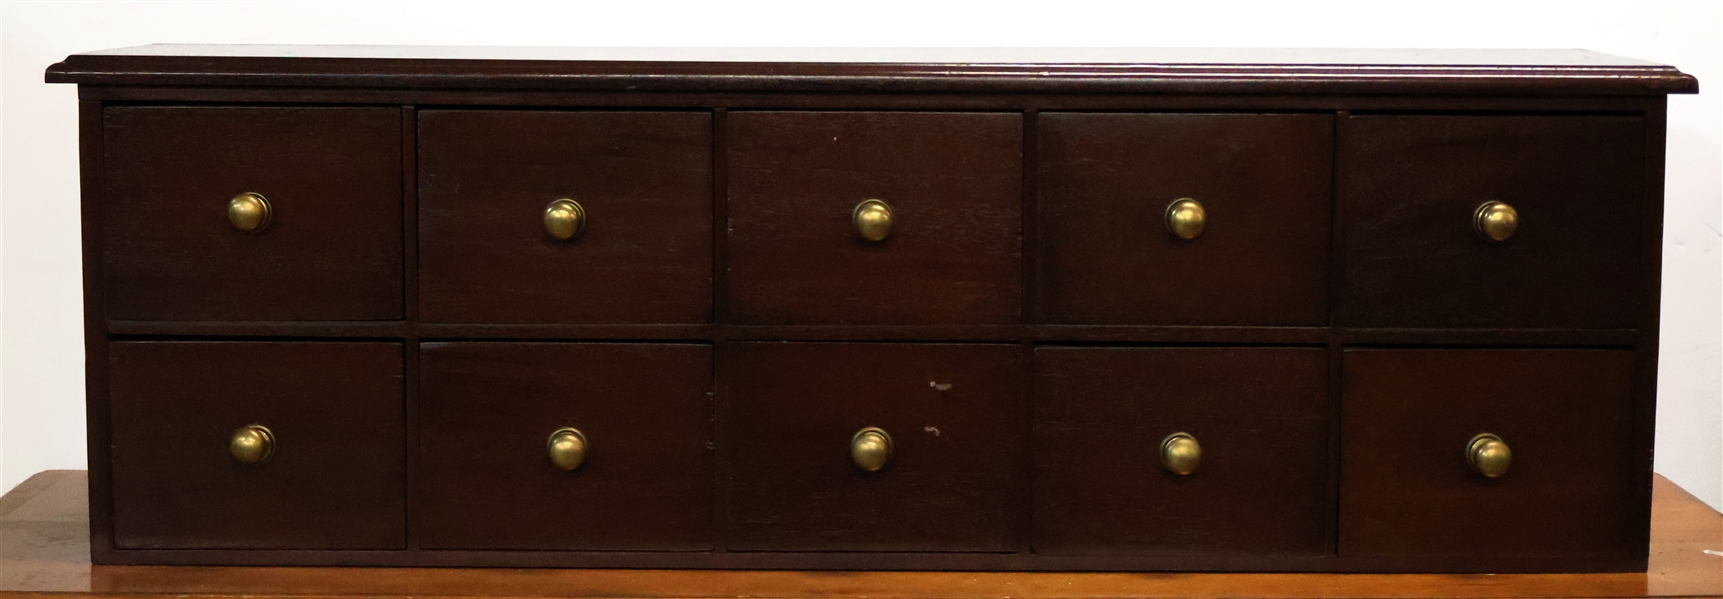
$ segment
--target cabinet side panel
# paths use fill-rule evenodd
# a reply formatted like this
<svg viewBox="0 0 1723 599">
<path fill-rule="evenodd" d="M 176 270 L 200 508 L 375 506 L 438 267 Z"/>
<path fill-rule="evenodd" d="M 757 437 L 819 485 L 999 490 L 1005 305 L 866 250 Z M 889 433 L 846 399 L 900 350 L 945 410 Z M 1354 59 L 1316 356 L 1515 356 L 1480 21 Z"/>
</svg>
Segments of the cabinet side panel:
<svg viewBox="0 0 1723 599">
<path fill-rule="evenodd" d="M 116 557 L 112 552 L 111 466 L 109 452 L 109 430 L 107 333 L 102 265 L 103 248 L 101 212 L 103 185 L 102 179 L 104 150 L 103 107 L 101 101 L 79 101 L 80 169 L 86 396 L 86 422 L 91 560 L 95 564 L 115 563 Z"/>
<path fill-rule="evenodd" d="M 1650 536 L 1655 433 L 1660 320 L 1665 161 L 1667 128 L 1667 100 L 1657 96 L 1645 114 L 1645 180 L 1643 192 L 1645 203 L 1641 224 L 1641 267 L 1642 297 L 1638 319 L 1634 380 L 1631 483 L 1633 490 L 1630 519 L 1633 527 L 1632 546 L 1641 551 L 1635 558 L 1648 560 Z"/>
</svg>

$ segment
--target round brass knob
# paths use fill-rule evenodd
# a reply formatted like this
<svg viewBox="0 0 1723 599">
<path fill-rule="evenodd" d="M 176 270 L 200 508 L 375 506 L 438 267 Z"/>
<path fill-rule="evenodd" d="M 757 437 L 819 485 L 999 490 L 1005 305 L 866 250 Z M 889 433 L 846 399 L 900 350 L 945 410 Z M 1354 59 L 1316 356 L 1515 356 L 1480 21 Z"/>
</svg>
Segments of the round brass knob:
<svg viewBox="0 0 1723 599">
<path fill-rule="evenodd" d="M 1497 478 L 1503 476 L 1508 470 L 1512 460 L 1512 450 L 1499 436 L 1489 433 L 1482 433 L 1473 437 L 1466 445 L 1466 456 L 1468 463 L 1475 472 L 1489 478 Z"/>
<path fill-rule="evenodd" d="M 242 464 L 253 465 L 259 465 L 265 463 L 272 457 L 275 450 L 275 442 L 273 432 L 263 425 L 255 424 L 250 424 L 234 431 L 230 439 L 229 451 L 233 459 Z"/>
<path fill-rule="evenodd" d="M 1174 474 L 1183 475 L 1189 475 L 1197 469 L 1201 461 L 1201 448 L 1194 436 L 1184 432 L 1176 432 L 1164 438 L 1161 444 L 1161 460 L 1163 467 Z"/>
<path fill-rule="evenodd" d="M 857 467 L 866 472 L 876 472 L 885 467 L 892 453 L 892 442 L 888 433 L 880 428 L 869 427 L 860 430 L 851 438 L 850 449 L 852 460 Z"/>
<path fill-rule="evenodd" d="M 249 233 L 261 232 L 271 222 L 272 212 L 270 204 L 261 194 L 246 192 L 234 197 L 229 201 L 227 209 L 227 217 L 230 223 L 235 229 Z"/>
<path fill-rule="evenodd" d="M 583 231 L 587 220 L 584 208 L 576 201 L 569 199 L 558 199 L 549 204 L 543 215 L 543 224 L 546 232 L 554 239 L 565 241 L 578 237 Z"/>
<path fill-rule="evenodd" d="M 587 438 L 579 430 L 572 428 L 561 428 L 552 433 L 547 442 L 547 449 L 550 460 L 558 468 L 565 471 L 573 471 L 580 467 L 584 461 L 588 446 Z"/>
<path fill-rule="evenodd" d="M 1505 241 L 1515 234 L 1518 224 L 1518 214 L 1516 209 L 1506 203 L 1495 201 L 1491 201 L 1481 204 L 1476 210 L 1474 216 L 1474 231 L 1487 240 L 1495 242 Z"/>
<path fill-rule="evenodd" d="M 1166 227 L 1169 233 L 1181 239 L 1188 240 L 1196 238 L 1203 232 L 1206 222 L 1206 212 L 1203 206 L 1194 199 L 1182 198 L 1170 203 L 1166 210 L 1164 218 Z"/>
<path fill-rule="evenodd" d="M 892 208 L 883 201 L 876 199 L 867 199 L 856 206 L 852 214 L 852 219 L 859 235 L 865 240 L 871 242 L 878 242 L 884 240 L 890 235 L 892 226 Z"/>
</svg>

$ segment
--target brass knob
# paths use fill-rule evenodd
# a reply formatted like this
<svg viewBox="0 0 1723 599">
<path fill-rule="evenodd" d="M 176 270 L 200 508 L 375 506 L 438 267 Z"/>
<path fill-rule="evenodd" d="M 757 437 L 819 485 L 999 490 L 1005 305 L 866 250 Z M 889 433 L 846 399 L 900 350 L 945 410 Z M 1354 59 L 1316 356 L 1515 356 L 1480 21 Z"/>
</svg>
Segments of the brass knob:
<svg viewBox="0 0 1723 599">
<path fill-rule="evenodd" d="M 1489 478 L 1497 478 L 1503 476 L 1508 470 L 1512 460 L 1512 450 L 1499 436 L 1489 433 L 1482 433 L 1473 437 L 1466 445 L 1466 456 L 1468 463 L 1475 472 Z"/>
<path fill-rule="evenodd" d="M 885 467 L 892 453 L 892 442 L 888 433 L 880 428 L 870 427 L 859 430 L 852 438 L 850 448 L 852 460 L 857 467 L 866 472 L 876 472 Z"/>
<path fill-rule="evenodd" d="M 565 471 L 573 471 L 580 467 L 584 461 L 588 446 L 587 438 L 579 430 L 572 428 L 562 428 L 555 431 L 549 438 L 547 444 L 547 449 L 550 460 L 558 468 Z"/>
<path fill-rule="evenodd" d="M 1504 241 L 1510 238 L 1515 234 L 1518 224 L 1518 214 L 1516 209 L 1505 203 L 1497 201 L 1491 201 L 1481 204 L 1475 211 L 1473 224 L 1475 232 L 1489 241 L 1498 242 Z"/>
<path fill-rule="evenodd" d="M 558 199 L 549 204 L 543 215 L 543 222 L 546 232 L 554 239 L 566 241 L 577 237 L 583 232 L 587 218 L 583 207 L 576 201 L 569 199 Z"/>
<path fill-rule="evenodd" d="M 1161 444 L 1161 460 L 1163 467 L 1174 474 L 1183 475 L 1189 475 L 1197 469 L 1201 461 L 1201 448 L 1194 436 L 1184 432 L 1176 432 L 1164 438 Z"/>
<path fill-rule="evenodd" d="M 261 424 L 250 424 L 234 431 L 230 439 L 229 451 L 233 459 L 242 464 L 253 465 L 259 465 L 265 463 L 272 457 L 275 450 L 275 443 L 274 436 L 271 430 Z"/>
<path fill-rule="evenodd" d="M 1206 222 L 1206 212 L 1203 206 L 1194 199 L 1182 198 L 1170 203 L 1164 214 L 1165 225 L 1169 233 L 1181 239 L 1188 240 L 1196 238 L 1203 232 Z"/>
<path fill-rule="evenodd" d="M 859 235 L 865 240 L 872 242 L 878 242 L 885 239 L 890 235 L 892 226 L 892 208 L 883 201 L 876 199 L 867 199 L 856 206 L 852 214 L 852 219 Z"/>
<path fill-rule="evenodd" d="M 229 201 L 227 209 L 227 216 L 230 223 L 235 229 L 249 233 L 261 232 L 271 222 L 272 212 L 270 204 L 261 194 L 246 192 L 236 196 Z"/>
</svg>

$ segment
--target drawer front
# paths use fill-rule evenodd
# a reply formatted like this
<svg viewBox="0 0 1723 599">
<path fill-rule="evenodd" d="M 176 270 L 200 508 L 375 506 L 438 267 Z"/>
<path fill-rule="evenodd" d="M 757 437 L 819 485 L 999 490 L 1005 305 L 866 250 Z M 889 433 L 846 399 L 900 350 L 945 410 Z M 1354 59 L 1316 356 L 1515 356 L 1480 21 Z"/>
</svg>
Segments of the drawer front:
<svg viewBox="0 0 1723 599">
<path fill-rule="evenodd" d="M 1043 347 L 1035 349 L 1034 490 L 1034 549 L 1038 554 L 1321 554 L 1325 550 L 1328 476 L 1327 357 L 1323 349 L 1283 348 L 1095 348 Z M 1188 440 L 1168 443 L 1179 432 L 1195 440 L 1194 454 Z"/>
<path fill-rule="evenodd" d="M 1643 231 L 1646 128 L 1643 118 L 1622 116 L 1363 116 L 1346 123 L 1348 145 L 1341 151 L 1344 186 L 1341 211 L 1346 263 L 1343 325 L 1362 327 L 1633 328 L 1644 293 L 1638 269 Z M 1492 241 L 1476 230 L 1476 213 L 1485 202 L 1503 202 L 1516 211 L 1518 226 L 1505 241 Z"/>
<path fill-rule="evenodd" d="M 712 548 L 711 348 L 702 344 L 476 343 L 427 343 L 422 347 L 419 509 L 413 521 L 422 547 L 444 549 L 703 550 Z M 578 433 L 579 446 L 552 447 L 553 436 L 567 427 Z"/>
<path fill-rule="evenodd" d="M 1044 322 L 1179 325 L 1326 325 L 1326 305 L 1330 228 L 1333 119 L 1330 115 L 1172 114 L 1110 114 L 1050 113 L 1039 116 L 1038 237 L 1039 319 Z M 1180 200 L 1190 200 L 1203 214 L 1185 222 L 1202 227 L 1173 229 L 1168 210 Z"/>
<path fill-rule="evenodd" d="M 138 320 L 388 320 L 402 317 L 402 184 L 401 113 L 398 109 L 340 108 L 113 107 L 104 112 L 104 171 L 106 188 L 99 217 L 104 220 L 105 272 L 108 317 Z M 252 230 L 243 230 L 229 218 L 258 215 L 255 205 L 230 206 L 237 197 L 247 192 L 259 194 L 268 207 L 268 220 Z"/>
<path fill-rule="evenodd" d="M 160 342 L 116 342 L 109 345 L 114 545 L 122 549 L 215 548 L 297 549 L 399 549 L 404 547 L 404 426 L 401 346 L 385 343 Z M 252 443 L 235 449 L 235 437 L 252 424 L 267 428 L 269 442 L 256 432 L 246 431 Z"/>
<path fill-rule="evenodd" d="M 1016 345 L 733 343 L 726 347 L 723 434 L 733 477 L 729 545 L 733 551 L 1014 551 L 1026 491 L 1022 350 Z M 872 426 L 889 436 L 890 450 L 882 468 L 869 472 L 859 465 L 879 456 L 859 433 Z"/>
<path fill-rule="evenodd" d="M 1632 546 L 1634 524 L 1631 469 L 1632 352 L 1607 350 L 1382 350 L 1347 350 L 1344 360 L 1340 527 L 1339 552 L 1344 556 L 1468 556 L 1483 560 L 1490 556 L 1570 557 L 1643 553 L 1644 545 Z M 1496 434 L 1512 454 L 1505 473 L 1493 479 L 1474 471 L 1467 454 L 1473 437 L 1483 433 Z M 1485 455 L 1479 466 L 1501 465 Z"/>
<path fill-rule="evenodd" d="M 794 112 L 737 112 L 729 115 L 729 311 L 734 322 L 764 324 L 960 324 L 1017 322 L 1021 307 L 1021 116 L 1016 114 L 964 113 Z M 888 236 L 876 241 L 865 239 L 856 225 L 857 207 L 869 198 L 883 201 L 890 211 Z"/>
<path fill-rule="evenodd" d="M 421 317 L 427 321 L 495 323 L 703 323 L 712 319 L 712 127 L 709 113 L 628 112 L 430 111 L 419 113 L 419 141 Z M 552 202 L 571 199 L 580 207 L 579 229 L 554 231 L 545 220 Z"/>
</svg>

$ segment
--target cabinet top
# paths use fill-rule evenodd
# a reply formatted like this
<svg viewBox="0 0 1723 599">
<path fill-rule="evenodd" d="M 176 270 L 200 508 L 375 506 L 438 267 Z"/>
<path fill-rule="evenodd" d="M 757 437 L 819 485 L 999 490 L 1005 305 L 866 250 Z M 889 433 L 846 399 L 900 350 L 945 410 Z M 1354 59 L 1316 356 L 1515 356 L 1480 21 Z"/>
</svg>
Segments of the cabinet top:
<svg viewBox="0 0 1723 599">
<path fill-rule="evenodd" d="M 46 82 L 106 86 L 268 87 L 408 89 L 518 89 L 639 92 L 942 92 L 1272 94 L 1650 95 L 1698 92 L 1697 80 L 1671 66 L 1583 50 L 1098 48 L 656 48 L 208 45 L 160 44 L 76 54 L 47 68 Z"/>
</svg>

